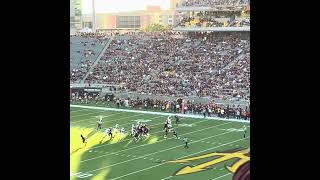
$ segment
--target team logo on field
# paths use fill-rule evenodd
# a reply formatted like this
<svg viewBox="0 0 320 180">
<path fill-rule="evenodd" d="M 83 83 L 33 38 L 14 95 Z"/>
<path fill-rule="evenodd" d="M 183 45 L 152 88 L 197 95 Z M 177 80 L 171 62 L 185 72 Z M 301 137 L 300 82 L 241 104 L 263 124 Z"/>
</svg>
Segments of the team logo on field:
<svg viewBox="0 0 320 180">
<path fill-rule="evenodd" d="M 212 170 L 215 165 L 234 159 L 234 163 L 230 166 L 226 165 L 225 166 L 227 170 L 233 173 L 235 173 L 238 168 L 245 163 L 250 161 L 250 149 L 248 148 L 243 150 L 231 152 L 216 152 L 205 154 L 199 156 L 183 159 L 171 161 L 167 161 L 170 163 L 189 163 L 189 162 L 198 160 L 206 158 L 210 158 L 211 159 L 207 161 L 200 164 L 195 165 L 191 166 L 192 165 L 187 165 L 175 172 L 174 176 L 185 175 L 187 174 L 200 172 L 208 170 Z"/>
<path fill-rule="evenodd" d="M 137 120 L 133 120 L 131 121 L 139 122 L 143 122 L 143 123 L 152 121 L 153 120 L 145 119 L 135 119 Z"/>
</svg>

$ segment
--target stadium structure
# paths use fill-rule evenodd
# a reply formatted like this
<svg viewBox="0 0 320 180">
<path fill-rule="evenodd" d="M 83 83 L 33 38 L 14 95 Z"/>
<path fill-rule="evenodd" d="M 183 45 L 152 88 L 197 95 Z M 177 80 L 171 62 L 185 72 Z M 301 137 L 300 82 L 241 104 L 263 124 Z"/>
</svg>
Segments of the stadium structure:
<svg viewBox="0 0 320 180">
<path fill-rule="evenodd" d="M 171 0 L 169 11 L 156 6 L 147 6 L 145 10 L 126 12 L 96 14 L 94 10 L 92 15 L 75 13 L 71 14 L 70 37 L 70 135 L 71 140 L 70 151 L 70 179 L 149 179 L 156 180 L 221 179 L 250 179 L 250 171 L 248 167 L 250 162 L 250 0 Z M 135 124 L 148 126 L 149 134 L 136 140 L 130 131 Z M 104 132 L 105 127 L 111 129 L 116 125 L 126 130 L 127 134 L 116 133 L 114 138 L 106 136 Z M 168 119 L 172 120 L 172 128 L 167 135 L 163 126 Z M 99 117 L 103 122 L 102 129 L 95 127 Z M 188 149 L 184 148 L 184 137 L 190 141 Z M 156 25 L 164 29 L 146 30 L 150 27 Z M 172 135 L 172 131 L 178 132 L 179 138 Z M 81 140 L 80 136 L 86 138 Z"/>
</svg>

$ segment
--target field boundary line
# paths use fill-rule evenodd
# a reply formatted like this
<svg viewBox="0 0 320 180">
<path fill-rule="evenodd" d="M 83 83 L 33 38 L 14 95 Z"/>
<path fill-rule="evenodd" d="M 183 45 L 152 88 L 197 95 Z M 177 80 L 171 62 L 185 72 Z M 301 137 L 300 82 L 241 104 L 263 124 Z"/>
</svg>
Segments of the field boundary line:
<svg viewBox="0 0 320 180">
<path fill-rule="evenodd" d="M 199 115 L 186 114 L 174 113 L 155 112 L 149 111 L 136 110 L 124 109 L 111 108 L 92 106 L 74 105 L 73 105 L 71 103 L 70 107 L 75 107 L 91 109 L 100 110 L 118 111 L 127 112 L 140 113 L 158 115 L 178 115 L 182 117 L 186 117 L 197 118 L 203 119 L 203 116 Z M 219 120 L 224 121 L 239 122 L 246 123 L 250 123 L 250 121 L 246 120 L 233 119 L 229 119 L 216 117 L 206 117 L 206 119 Z"/>
<path fill-rule="evenodd" d="M 83 109 L 73 110 L 75 111 L 70 111 L 70 113 L 78 112 L 86 110 L 89 110 L 84 108 Z"/>
</svg>

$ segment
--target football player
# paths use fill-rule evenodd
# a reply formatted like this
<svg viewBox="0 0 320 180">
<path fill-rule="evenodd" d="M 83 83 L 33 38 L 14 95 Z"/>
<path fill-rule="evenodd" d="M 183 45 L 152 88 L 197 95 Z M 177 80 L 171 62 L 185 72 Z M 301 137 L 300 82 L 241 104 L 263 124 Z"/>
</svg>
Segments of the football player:
<svg viewBox="0 0 320 180">
<path fill-rule="evenodd" d="M 179 138 L 176 131 L 173 129 L 173 135 L 177 138 L 175 139 L 179 139 Z"/>
<path fill-rule="evenodd" d="M 166 138 L 168 134 L 169 127 L 168 126 L 168 122 L 165 122 L 163 131 L 165 132 L 164 138 Z"/>
<path fill-rule="evenodd" d="M 179 124 L 177 123 L 181 121 L 180 120 L 179 116 L 176 115 L 175 118 L 176 122 L 175 120 L 176 124 Z"/>
<path fill-rule="evenodd" d="M 113 129 L 114 133 L 117 133 L 119 130 L 119 125 L 117 123 Z"/>
<path fill-rule="evenodd" d="M 171 116 L 168 116 L 167 121 L 167 123 L 171 124 Z"/>
<path fill-rule="evenodd" d="M 185 144 L 184 148 L 186 149 L 190 148 L 188 146 L 188 138 L 186 137 L 184 137 L 183 140 L 185 143 Z"/>
<path fill-rule="evenodd" d="M 102 117 L 101 115 L 99 121 L 97 121 L 97 129 L 96 130 L 102 129 Z"/>
<path fill-rule="evenodd" d="M 134 136 L 135 132 L 135 125 L 133 123 L 131 129 L 131 134 L 129 135 Z"/>
<path fill-rule="evenodd" d="M 120 131 L 120 139 L 122 139 L 122 138 L 125 134 L 126 132 L 124 128 L 122 127 Z"/>
<path fill-rule="evenodd" d="M 244 124 L 243 127 L 244 134 L 243 138 L 245 138 L 247 130 L 246 126 Z"/>
<path fill-rule="evenodd" d="M 81 133 L 81 138 L 83 143 L 86 145 L 86 143 L 87 143 L 85 138 L 84 138 L 82 134 Z"/>
</svg>

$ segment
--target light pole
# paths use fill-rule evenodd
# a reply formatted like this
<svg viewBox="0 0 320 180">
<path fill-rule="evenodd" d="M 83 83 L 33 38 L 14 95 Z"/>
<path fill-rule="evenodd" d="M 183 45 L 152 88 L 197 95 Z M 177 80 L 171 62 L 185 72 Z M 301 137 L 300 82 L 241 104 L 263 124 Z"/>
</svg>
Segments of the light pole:
<svg viewBox="0 0 320 180">
<path fill-rule="evenodd" d="M 92 0 L 92 31 L 95 32 L 96 31 L 96 27 L 95 29 L 96 25 L 95 10 L 95 0 Z"/>
</svg>

